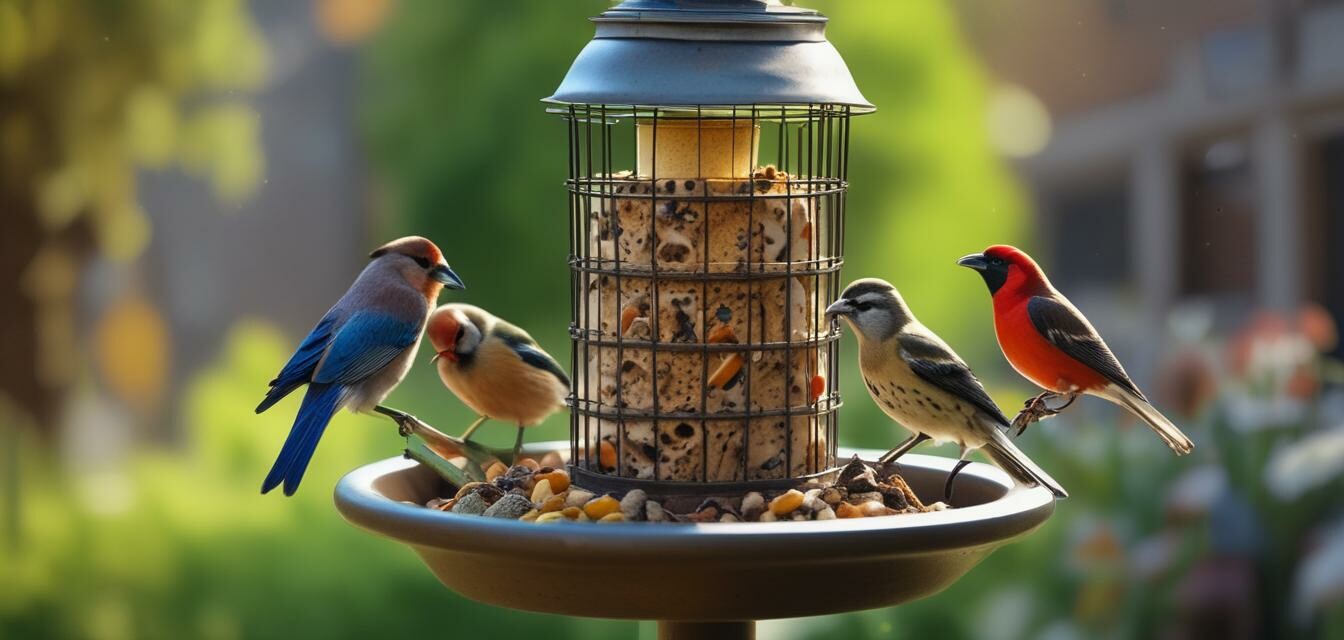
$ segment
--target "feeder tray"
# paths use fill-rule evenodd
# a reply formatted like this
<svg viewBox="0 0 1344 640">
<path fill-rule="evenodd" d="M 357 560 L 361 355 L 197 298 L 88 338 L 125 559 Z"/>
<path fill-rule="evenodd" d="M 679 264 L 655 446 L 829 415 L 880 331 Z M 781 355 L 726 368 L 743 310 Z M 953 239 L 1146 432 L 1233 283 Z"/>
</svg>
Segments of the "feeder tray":
<svg viewBox="0 0 1344 640">
<path fill-rule="evenodd" d="M 819 615 L 889 606 L 935 594 L 953 583 L 997 548 L 1039 527 L 1054 511 L 1054 498 L 1045 488 L 1017 486 L 1002 471 L 985 464 L 971 464 L 958 477 L 955 508 L 944 511 L 846 520 L 732 524 L 566 523 L 542 524 L 455 514 L 419 507 L 443 490 L 443 479 L 427 468 L 404 458 L 392 458 L 360 468 L 343 477 L 334 492 L 337 509 L 353 524 L 411 546 L 445 586 L 473 600 L 504 607 L 572 616 L 659 620 L 661 637 L 752 637 L 752 620 Z M 901 473 L 918 495 L 939 495 L 955 460 L 909 453 L 901 459 Z M 543 443 L 528 449 L 538 455 L 551 450 L 568 451 L 568 443 Z M 874 460 L 881 451 L 841 451 Z M 649 576 L 634 587 L 621 575 Z M 855 576 L 854 588 L 839 588 Z M 560 591 L 547 586 L 555 584 L 569 585 Z"/>
</svg>

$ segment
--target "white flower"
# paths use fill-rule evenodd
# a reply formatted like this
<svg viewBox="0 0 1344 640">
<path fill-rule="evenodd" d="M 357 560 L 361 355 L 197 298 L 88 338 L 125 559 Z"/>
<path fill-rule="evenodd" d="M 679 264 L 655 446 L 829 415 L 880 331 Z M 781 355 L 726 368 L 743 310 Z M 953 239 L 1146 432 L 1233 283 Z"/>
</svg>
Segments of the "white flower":
<svg viewBox="0 0 1344 640">
<path fill-rule="evenodd" d="M 1309 624 L 1312 612 L 1344 598 L 1344 519 L 1324 529 L 1320 545 L 1306 554 L 1301 561 L 1294 582 L 1294 614 L 1298 623 L 1304 625 Z"/>
<path fill-rule="evenodd" d="M 1344 426 L 1312 433 L 1298 441 L 1278 448 L 1272 455 L 1264 470 L 1264 482 L 1273 494 L 1282 501 L 1293 501 L 1308 491 L 1327 483 L 1344 472 Z"/>
<path fill-rule="evenodd" d="M 1215 502 L 1225 492 L 1227 485 L 1226 474 L 1222 468 L 1212 464 L 1205 464 L 1184 473 L 1167 490 L 1167 510 L 1173 516 L 1201 517 L 1209 513 Z"/>
</svg>

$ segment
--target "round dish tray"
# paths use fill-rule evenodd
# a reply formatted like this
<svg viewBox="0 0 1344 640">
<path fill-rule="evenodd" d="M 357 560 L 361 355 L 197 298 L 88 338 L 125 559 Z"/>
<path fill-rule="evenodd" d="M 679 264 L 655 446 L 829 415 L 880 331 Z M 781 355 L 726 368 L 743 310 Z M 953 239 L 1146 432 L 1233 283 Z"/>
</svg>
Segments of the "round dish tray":
<svg viewBox="0 0 1344 640">
<path fill-rule="evenodd" d="M 504 607 L 575 616 L 661 620 L 663 635 L 750 635 L 750 620 L 817 615 L 888 606 L 938 593 L 957 580 L 996 548 L 1039 527 L 1054 511 L 1054 498 L 1045 488 L 1015 486 L 1006 474 L 987 464 L 971 464 L 958 476 L 955 508 L 944 511 L 866 518 L 795 522 L 682 524 L 652 523 L 535 523 L 447 513 L 418 506 L 438 495 L 443 483 L 436 473 L 400 456 L 364 466 L 345 476 L 336 487 L 334 501 L 349 522 L 412 547 L 445 586 L 475 600 Z M 909 453 L 900 459 L 900 472 L 918 496 L 938 497 L 955 460 Z M 569 450 L 566 442 L 530 446 L 529 451 Z M 855 453 L 874 460 L 881 451 L 842 450 L 842 460 Z M 856 576 L 852 588 L 836 588 L 841 576 Z"/>
</svg>

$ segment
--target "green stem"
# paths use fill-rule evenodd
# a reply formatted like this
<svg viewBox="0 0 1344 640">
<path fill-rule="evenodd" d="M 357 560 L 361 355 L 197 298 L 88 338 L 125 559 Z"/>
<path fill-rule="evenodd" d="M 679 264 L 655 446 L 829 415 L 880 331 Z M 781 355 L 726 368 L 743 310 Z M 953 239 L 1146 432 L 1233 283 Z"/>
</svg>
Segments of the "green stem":
<svg viewBox="0 0 1344 640">
<path fill-rule="evenodd" d="M 466 471 L 474 466 L 470 462 L 464 467 L 459 467 L 444 459 L 427 446 L 424 441 L 415 436 L 407 436 L 406 456 L 430 468 L 454 486 L 460 487 L 472 481 L 484 481 L 483 475 L 479 478 L 474 478 Z"/>
</svg>

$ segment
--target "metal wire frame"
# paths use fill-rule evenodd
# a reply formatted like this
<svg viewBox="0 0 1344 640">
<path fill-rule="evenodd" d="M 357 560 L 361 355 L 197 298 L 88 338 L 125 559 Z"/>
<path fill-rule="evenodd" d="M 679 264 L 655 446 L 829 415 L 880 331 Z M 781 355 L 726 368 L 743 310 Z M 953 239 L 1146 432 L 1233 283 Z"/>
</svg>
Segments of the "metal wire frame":
<svg viewBox="0 0 1344 640">
<path fill-rule="evenodd" d="M 822 326 L 822 309 L 839 290 L 842 261 L 850 108 L 838 105 L 706 105 L 691 107 L 569 105 L 563 113 L 569 128 L 569 178 L 571 297 L 571 463 L 588 475 L 610 475 L 617 485 L 657 490 L 671 485 L 760 486 L 779 483 L 775 476 L 754 478 L 750 468 L 753 419 L 784 418 L 782 479 L 812 475 L 833 466 L 838 429 L 838 329 Z M 657 172 L 659 123 L 694 121 L 698 143 L 705 120 L 730 120 L 731 158 L 737 158 L 737 126 L 761 127 L 761 143 L 767 128 L 774 128 L 775 167 L 789 176 L 787 180 L 761 180 L 750 166 L 744 178 L 700 180 L 704 149 L 699 143 L 696 176 L 616 175 L 616 169 L 635 169 L 636 124 L 651 126 L 651 175 Z M 670 268 L 658 261 L 658 201 L 671 199 L 700 206 L 701 260 L 698 269 Z M 813 368 L 824 362 L 826 391 L 812 403 L 807 389 L 784 383 L 785 402 L 780 407 L 754 408 L 752 379 L 758 354 L 784 351 L 784 376 L 793 377 L 799 350 Z M 594 255 L 592 235 L 595 213 L 607 213 L 609 227 L 621 218 L 612 205 L 617 200 L 648 201 L 649 257 L 647 264 L 621 260 L 620 228 L 611 231 L 611 258 Z M 746 340 L 731 344 L 708 343 L 711 283 L 737 282 L 747 286 Z M 727 271 L 709 261 L 712 206 L 724 203 L 744 203 L 747 215 L 745 259 Z M 699 340 L 673 343 L 662 338 L 660 282 L 699 285 Z M 699 410 L 660 407 L 659 354 L 700 354 Z M 673 422 L 699 423 L 700 478 L 663 481 L 662 426 Z M 743 409 L 710 411 L 710 354 L 734 353 L 742 355 Z M 710 478 L 710 422 L 741 421 L 742 438 L 735 483 Z M 766 259 L 763 231 L 759 262 L 753 258 L 756 203 L 782 202 L 785 245 L 774 262 Z M 626 279 L 646 284 L 651 303 L 649 340 L 628 338 L 620 322 Z M 785 297 L 783 341 L 756 340 L 755 302 L 774 284 L 781 286 Z M 651 408 L 631 407 L 624 401 L 626 350 L 648 354 Z M 647 422 L 652 443 L 644 445 L 653 466 L 651 479 L 634 480 L 626 464 L 627 427 L 634 422 Z M 807 338 L 794 339 L 793 280 L 811 283 Z M 794 201 L 810 206 L 812 234 L 807 240 L 807 260 L 794 260 Z M 595 349 L 602 359 L 615 349 L 615 400 L 604 402 L 600 388 L 602 369 L 600 360 L 595 377 L 589 367 Z M 808 417 L 807 447 L 800 474 L 794 474 L 795 417 Z M 615 466 L 603 467 L 600 448 L 604 421 L 615 427 Z M 671 196 L 657 192 L 659 180 L 695 178 L 696 192 Z M 603 291 L 590 303 L 594 282 L 614 283 L 615 309 L 603 309 Z M 745 192 L 711 193 L 711 183 L 747 183 Z M 620 185 L 650 184 L 648 191 L 616 193 Z M 615 319 L 615 336 L 609 338 L 602 329 L 602 318 Z M 630 150 L 615 139 L 628 134 Z M 775 184 L 783 184 L 783 193 L 772 192 Z"/>
</svg>

